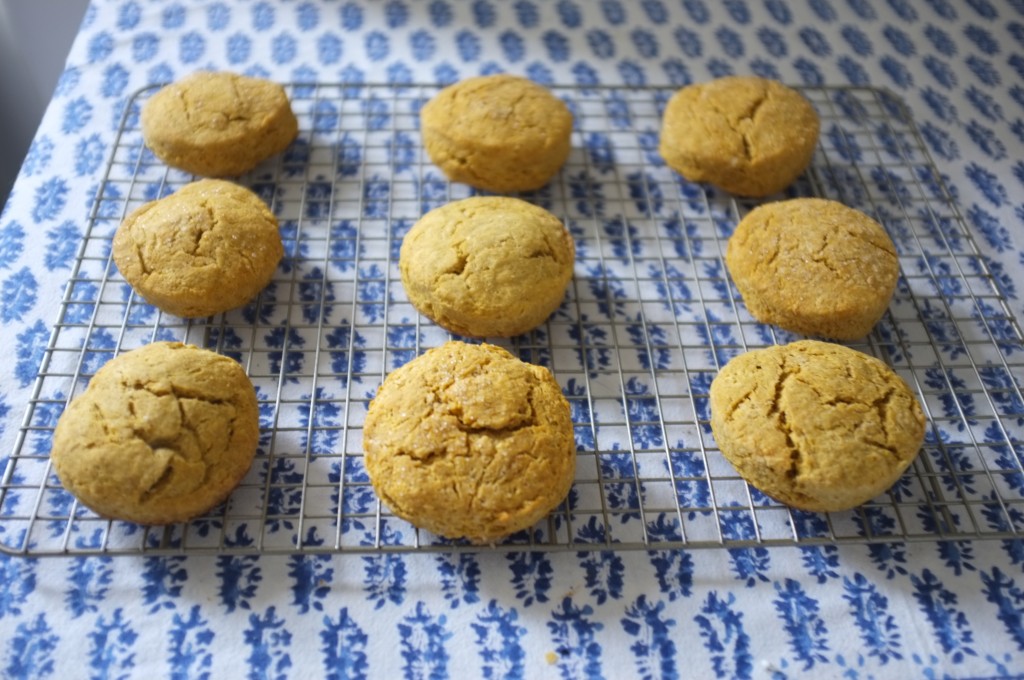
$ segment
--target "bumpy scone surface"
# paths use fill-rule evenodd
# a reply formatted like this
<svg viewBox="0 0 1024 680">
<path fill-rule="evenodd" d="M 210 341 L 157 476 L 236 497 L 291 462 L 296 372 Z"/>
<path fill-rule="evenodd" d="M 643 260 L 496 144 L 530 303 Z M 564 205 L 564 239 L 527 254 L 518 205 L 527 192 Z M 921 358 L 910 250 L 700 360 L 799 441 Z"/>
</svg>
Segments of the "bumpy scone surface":
<svg viewBox="0 0 1024 680">
<path fill-rule="evenodd" d="M 914 460 L 924 440 L 925 422 L 921 407 L 906 383 L 882 361 L 841 345 L 808 340 L 747 352 L 731 360 L 714 379 L 710 388 L 711 426 L 721 452 L 750 484 L 789 506 L 810 511 L 838 511 L 858 506 L 887 490 Z"/>
<path fill-rule="evenodd" d="M 666 163 L 690 181 L 710 183 L 736 195 L 761 197 L 781 191 L 795 180 L 810 164 L 819 136 L 819 117 L 811 104 L 797 91 L 773 80 L 750 76 L 730 76 L 684 87 L 674 94 L 666 106 L 663 116 L 659 150 Z"/>
<path fill-rule="evenodd" d="M 544 322 L 560 305 L 573 272 L 575 249 L 571 235 L 558 218 L 544 209 L 521 200 L 508 197 L 471 197 L 436 208 L 422 217 L 403 239 L 399 261 L 402 281 L 410 301 L 423 314 L 450 331 L 464 336 L 487 337 L 507 337 L 526 332 Z"/>
<path fill-rule="evenodd" d="M 283 254 L 277 219 L 258 196 L 244 187 L 222 180 L 204 179 L 189 184 L 170 196 L 145 204 L 126 217 L 113 237 L 113 259 L 124 278 L 149 303 L 167 312 L 186 318 L 204 317 L 241 306 L 257 295 L 270 281 Z"/>
<path fill-rule="evenodd" d="M 750 313 L 757 319 L 797 333 L 846 340 L 863 338 L 884 314 L 895 290 L 899 272 L 899 265 L 894 244 L 883 228 L 867 215 L 834 201 L 812 198 L 803 198 L 764 204 L 757 207 L 741 220 L 729 240 L 726 255 L 727 267 Z"/>
<path fill-rule="evenodd" d="M 451 342 L 429 351 L 388 375 L 369 407 L 363 437 L 366 467 L 377 494 L 396 515 L 441 536 L 486 543 L 534 525 L 567 497 L 575 472 L 575 448 L 568 404 L 548 369 L 523 362 L 496 346 Z"/>
<path fill-rule="evenodd" d="M 94 375 L 85 391 L 71 402 L 61 416 L 54 432 L 51 455 L 53 466 L 64 486 L 88 507 L 102 516 L 145 524 L 163 524 L 181 521 L 203 514 L 227 498 L 251 466 L 259 438 L 258 408 L 254 387 L 238 362 L 207 350 L 175 342 L 157 342 L 112 358 Z"/>
<path fill-rule="evenodd" d="M 298 123 L 283 87 L 277 83 L 227 72 L 199 71 L 162 88 L 145 105 L 140 116 L 144 141 L 159 159 L 170 165 L 198 175 L 210 177 L 235 176 L 248 171 L 267 158 L 284 150 L 298 135 Z"/>
<path fill-rule="evenodd" d="M 497 193 L 533 190 L 543 186 L 561 168 L 569 154 L 573 117 L 567 106 L 547 89 L 525 78 L 503 74 L 468 78 L 445 88 L 421 108 L 421 131 L 424 145 L 433 162 L 452 180 Z"/>
</svg>

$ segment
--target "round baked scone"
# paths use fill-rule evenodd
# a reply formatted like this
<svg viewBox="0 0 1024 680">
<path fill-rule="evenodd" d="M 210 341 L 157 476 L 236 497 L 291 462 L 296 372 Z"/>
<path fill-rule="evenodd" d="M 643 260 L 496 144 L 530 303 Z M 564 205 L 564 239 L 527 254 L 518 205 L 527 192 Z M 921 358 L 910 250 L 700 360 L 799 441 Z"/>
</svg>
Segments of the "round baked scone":
<svg viewBox="0 0 1024 680">
<path fill-rule="evenodd" d="M 797 91 L 773 80 L 751 76 L 730 76 L 684 87 L 674 94 L 667 103 L 663 116 L 659 150 L 667 164 L 690 181 L 709 183 L 740 196 L 761 197 L 781 191 L 795 180 L 810 164 L 819 136 L 819 118 L 813 106 Z"/>
<path fill-rule="evenodd" d="M 364 462 L 377 495 L 399 517 L 443 537 L 467 539 L 475 543 L 488 543 L 534 525 L 566 498 L 575 474 L 574 432 L 568 403 L 548 369 L 521 361 L 502 348 L 454 341 L 430 350 L 388 375 L 369 407 L 363 431 Z"/>
<path fill-rule="evenodd" d="M 169 524 L 202 515 L 226 499 L 250 468 L 259 441 L 259 414 L 254 387 L 238 362 L 205 349 L 174 342 L 156 342 L 110 359 L 91 379 L 85 391 L 72 400 L 59 419 L 53 435 L 51 457 L 53 467 L 65 488 L 100 516 L 145 524 Z"/>
<path fill-rule="evenodd" d="M 573 117 L 567 106 L 546 88 L 525 78 L 504 74 L 469 78 L 446 87 L 422 107 L 420 119 L 423 143 L 432 161 L 452 180 L 497 193 L 533 190 L 543 186 L 563 165 L 569 153 Z"/>
<path fill-rule="evenodd" d="M 157 157 L 167 164 L 197 175 L 212 177 L 233 176 L 245 173 L 267 158 L 284 150 L 298 135 L 298 123 L 282 85 L 264 79 L 248 77 L 229 72 L 199 71 L 162 88 L 147 101 L 141 112 L 141 127 L 144 141 Z"/>
<path fill-rule="evenodd" d="M 725 260 L 728 269 L 750 313 L 758 320 L 797 333 L 844 340 L 863 338 L 884 314 L 896 288 L 899 266 L 895 246 L 885 230 L 867 215 L 835 201 L 813 198 L 800 198 L 760 205 L 743 217 L 728 242 Z"/>
<path fill-rule="evenodd" d="M 425 214 L 410 230 L 403 240 L 399 261 L 402 281 L 410 301 L 420 312 L 451 332 L 466 336 L 487 337 L 507 337 L 527 332 L 544 322 L 560 305 L 573 272 L 575 249 L 571 235 L 559 219 L 546 210 L 516 198 L 506 197 L 472 197 L 444 205 Z"/>
<path fill-rule="evenodd" d="M 925 420 L 919 403 L 905 382 L 882 361 L 844 346 L 812 340 L 807 340 L 747 352 L 732 359 L 713 380 L 710 388 L 711 428 L 720 450 L 747 482 L 786 505 L 809 511 L 839 511 L 861 505 L 888 489 L 914 460 L 924 440 Z"/>
<path fill-rule="evenodd" d="M 189 184 L 167 197 L 145 204 L 127 216 L 114 235 L 112 249 L 113 259 L 124 278 L 146 301 L 167 312 L 186 318 L 204 317 L 241 306 L 253 298 L 269 283 L 284 252 L 276 217 L 255 193 L 229 181 L 205 179 Z"/>
</svg>

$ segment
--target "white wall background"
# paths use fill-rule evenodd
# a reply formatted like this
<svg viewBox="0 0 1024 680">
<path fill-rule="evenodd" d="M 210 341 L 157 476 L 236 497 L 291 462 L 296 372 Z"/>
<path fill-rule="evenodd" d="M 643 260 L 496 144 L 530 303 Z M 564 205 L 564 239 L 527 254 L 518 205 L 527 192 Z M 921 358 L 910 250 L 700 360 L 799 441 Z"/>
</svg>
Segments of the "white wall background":
<svg viewBox="0 0 1024 680">
<path fill-rule="evenodd" d="M 9 191 L 64 65 L 66 57 L 87 5 L 88 0 L 0 0 L 0 208 L 5 203 Z"/>
</svg>

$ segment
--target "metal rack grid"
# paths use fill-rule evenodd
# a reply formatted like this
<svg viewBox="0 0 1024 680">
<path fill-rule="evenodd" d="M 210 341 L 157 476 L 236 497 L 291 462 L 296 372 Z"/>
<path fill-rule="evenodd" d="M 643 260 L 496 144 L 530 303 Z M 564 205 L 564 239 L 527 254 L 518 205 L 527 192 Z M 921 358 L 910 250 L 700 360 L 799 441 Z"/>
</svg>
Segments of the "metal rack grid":
<svg viewBox="0 0 1024 680">
<path fill-rule="evenodd" d="M 563 218 L 578 244 L 575 276 L 562 308 L 540 329 L 500 343 L 524 360 L 549 366 L 571 403 L 578 447 L 577 479 L 568 499 L 545 521 L 494 546 L 482 547 L 437 538 L 394 517 L 376 499 L 362 465 L 361 431 L 366 406 L 386 373 L 451 336 L 418 315 L 406 299 L 396 268 L 401 237 L 425 211 L 473 192 L 446 181 L 420 148 L 416 112 L 438 89 L 427 85 L 294 84 L 288 88 L 302 131 L 290 149 L 239 180 L 262 196 L 279 217 L 287 252 L 272 283 L 247 307 L 203 320 L 185 321 L 159 312 L 134 295 L 110 261 L 110 238 L 124 215 L 144 202 L 166 195 L 194 178 L 160 164 L 143 145 L 137 119 L 152 88 L 137 93 L 126 109 L 12 454 L 0 479 L 0 548 L 11 554 L 36 555 L 643 549 L 807 545 L 1024 536 L 1024 399 L 1014 377 L 1024 374 L 1022 334 L 902 104 L 887 92 L 863 88 L 804 88 L 822 118 L 821 140 L 813 165 L 788 194 L 829 197 L 866 212 L 883 222 L 898 247 L 902 275 L 890 310 L 867 339 L 852 346 L 886 360 L 917 392 L 930 421 L 925 446 L 910 470 L 888 493 L 854 511 L 819 515 L 788 509 L 745 484 L 715 448 L 708 424 L 707 390 L 720 365 L 743 351 L 797 338 L 752 320 L 730 282 L 721 257 L 735 223 L 754 205 L 686 181 L 665 167 L 656 151 L 660 116 L 671 89 L 551 88 L 571 106 L 576 122 L 571 157 L 552 184 L 524 197 Z M 208 515 L 173 527 L 147 527 L 99 518 L 75 502 L 49 469 L 51 432 L 62 409 L 106 359 L 156 339 L 177 339 L 210 348 L 241 361 L 258 389 L 263 434 L 254 466 L 229 501 Z"/>
</svg>

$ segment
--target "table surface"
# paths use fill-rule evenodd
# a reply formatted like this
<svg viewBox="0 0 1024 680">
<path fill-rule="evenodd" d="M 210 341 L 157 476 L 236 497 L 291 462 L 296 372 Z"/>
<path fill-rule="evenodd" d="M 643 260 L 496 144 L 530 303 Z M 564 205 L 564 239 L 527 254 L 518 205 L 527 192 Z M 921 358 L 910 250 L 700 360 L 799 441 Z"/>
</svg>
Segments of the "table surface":
<svg viewBox="0 0 1024 680">
<path fill-rule="evenodd" d="M 6 677 L 237 677 L 447 677 L 887 677 L 1023 677 L 1024 669 L 1024 542 L 1020 539 L 685 550 L 544 552 L 486 550 L 454 553 L 32 557 L 0 555 L 0 668 Z M 521 74 L 553 86 L 581 84 L 675 87 L 729 74 L 755 73 L 800 86 L 843 85 L 883 87 L 904 101 L 1002 296 L 1019 322 L 1024 308 L 1018 292 L 1024 284 L 1024 152 L 1024 2 L 859 0 L 516 1 L 395 0 L 388 2 L 94 2 L 87 11 L 64 70 L 0 221 L 0 334 L 13 355 L 0 366 L 0 452 L 12 452 L 79 244 L 115 145 L 125 105 L 139 89 L 204 68 L 234 70 L 286 82 L 446 83 L 497 70 Z M 1019 365 L 1020 343 L 1006 342 L 999 349 Z"/>
</svg>

